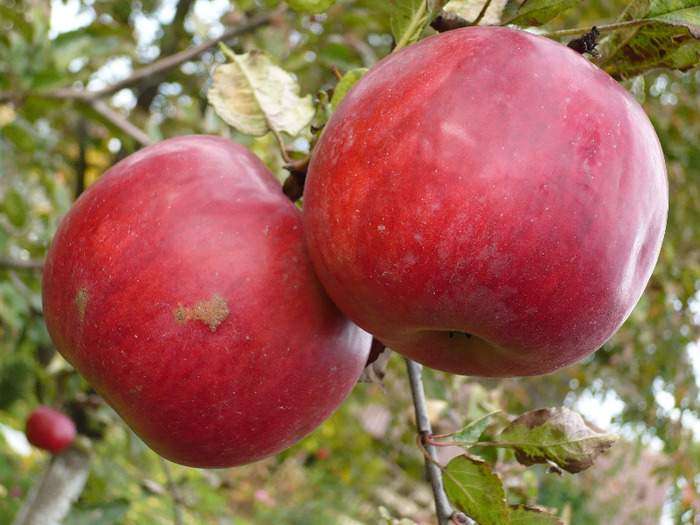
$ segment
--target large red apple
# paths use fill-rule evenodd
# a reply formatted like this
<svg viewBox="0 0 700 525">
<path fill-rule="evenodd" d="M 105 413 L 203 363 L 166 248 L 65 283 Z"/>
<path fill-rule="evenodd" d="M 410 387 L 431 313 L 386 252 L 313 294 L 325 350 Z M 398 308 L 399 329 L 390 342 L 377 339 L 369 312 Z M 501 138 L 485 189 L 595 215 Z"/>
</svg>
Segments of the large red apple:
<svg viewBox="0 0 700 525">
<path fill-rule="evenodd" d="M 43 279 L 44 313 L 48 330 L 59 351 L 152 449 L 173 462 L 199 467 L 226 467 L 255 461 L 285 449 L 311 432 L 341 404 L 359 377 L 368 354 L 371 337 L 346 319 L 327 297 L 312 268 L 303 240 L 301 210 L 285 197 L 271 172 L 252 152 L 231 141 L 211 136 L 191 136 L 166 140 L 138 152 L 112 167 L 77 200 L 62 222 L 49 249 Z"/>
<path fill-rule="evenodd" d="M 585 357 L 601 346 L 627 318 L 643 292 L 659 254 L 667 217 L 668 191 L 663 153 L 651 124 L 636 100 L 609 76 L 571 48 L 520 30 L 492 28 L 465 28 L 430 37 L 383 59 L 349 91 L 322 132 L 309 168 L 304 195 L 305 231 L 311 259 L 332 300 L 353 320 L 393 350 L 433 368 L 461 374 L 487 376 L 523 376 L 549 373 Z"/>
<path fill-rule="evenodd" d="M 67 449 L 73 444 L 77 434 L 76 426 L 72 419 L 63 413 L 42 405 L 33 410 L 27 420 L 25 433 L 28 441 L 35 446 L 53 453 L 57 453 Z"/>
</svg>

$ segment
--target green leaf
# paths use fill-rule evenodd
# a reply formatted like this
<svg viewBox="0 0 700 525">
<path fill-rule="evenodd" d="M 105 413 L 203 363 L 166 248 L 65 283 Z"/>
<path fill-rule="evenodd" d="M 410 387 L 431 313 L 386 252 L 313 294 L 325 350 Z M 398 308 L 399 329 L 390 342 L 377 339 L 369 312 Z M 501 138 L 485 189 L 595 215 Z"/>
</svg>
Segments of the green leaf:
<svg viewBox="0 0 700 525">
<path fill-rule="evenodd" d="M 40 93 L 35 94 L 27 94 L 22 111 L 22 116 L 29 122 L 34 123 L 45 117 L 49 112 L 56 111 L 65 112 L 66 106 L 66 101 L 54 99 L 47 97 L 42 97 Z M 65 87 L 65 77 L 61 85 Z M 33 132 L 32 128 L 27 128 L 30 130 Z M 36 149 L 36 141 L 34 146 Z"/>
<path fill-rule="evenodd" d="M 443 471 L 443 482 L 446 494 L 454 506 L 482 525 L 508 525 L 510 521 L 509 517 L 510 511 L 506 501 L 505 491 L 499 476 L 493 472 L 490 465 L 482 459 L 468 455 L 461 455 L 450 461 Z"/>
<path fill-rule="evenodd" d="M 650 3 L 645 1 L 635 2 L 633 12 L 626 10 L 622 17 L 623 21 L 629 21 L 644 8 L 648 7 L 643 17 L 647 24 L 617 31 L 603 41 L 599 49 L 603 57 L 597 64 L 617 80 L 633 77 L 655 69 L 666 68 L 684 71 L 696 66 L 700 61 L 700 0 L 657 0 Z"/>
<path fill-rule="evenodd" d="M 565 11 L 581 2 L 583 0 L 526 0 L 520 5 L 513 18 L 505 25 L 534 26 L 539 26 L 546 23 Z"/>
<path fill-rule="evenodd" d="M 41 89 L 46 90 L 53 87 L 62 87 L 65 83 L 65 78 L 66 76 L 64 72 L 45 70 L 34 74 L 31 79 L 31 86 L 32 90 L 40 91 Z"/>
<path fill-rule="evenodd" d="M 674 19 L 684 18 L 686 16 L 693 20 L 697 30 L 699 20 L 698 11 L 700 4 L 699 0 L 654 0 L 650 5 L 645 18 L 663 18 L 670 15 Z"/>
<path fill-rule="evenodd" d="M 698 65 L 700 54 L 700 41 L 694 39 L 687 28 L 681 28 L 658 23 L 640 28 L 618 48 L 607 54 L 602 49 L 603 59 L 599 64 L 607 73 L 618 80 L 631 78 L 649 71 L 665 68 L 685 71 Z"/>
<path fill-rule="evenodd" d="M 449 2 L 451 0 L 427 0 L 426 4 L 430 21 L 432 22 L 442 10 Z"/>
<path fill-rule="evenodd" d="M 33 380 L 35 377 L 31 362 L 18 356 L 12 356 L 8 361 L 0 362 L 0 410 L 6 410 L 15 402 L 22 399 L 31 399 Z M 4 318 L 4 315 L 0 315 L 0 318 Z"/>
<path fill-rule="evenodd" d="M 367 68 L 357 68 L 347 72 L 338 83 L 335 88 L 330 102 L 331 106 L 331 110 L 335 110 L 338 104 L 349 90 L 368 70 Z"/>
<path fill-rule="evenodd" d="M 60 183 L 53 174 L 42 173 L 41 178 L 42 184 L 51 200 L 54 205 L 60 213 L 65 213 L 71 205 L 73 201 L 72 195 L 68 190 L 68 186 L 64 183 Z"/>
<path fill-rule="evenodd" d="M 468 423 L 466 426 L 457 432 L 452 434 L 452 438 L 455 443 L 469 443 L 477 441 L 487 427 L 493 416 L 501 411 L 494 411 Z"/>
<path fill-rule="evenodd" d="M 32 152 L 35 148 L 35 140 L 25 123 L 15 120 L 13 123 L 9 124 L 2 128 L 2 132 L 3 136 L 11 141 L 18 148 L 26 152 Z"/>
<path fill-rule="evenodd" d="M 16 189 L 12 188 L 7 192 L 2 205 L 2 211 L 14 226 L 21 227 L 26 223 L 28 216 L 28 207 L 23 196 Z"/>
<path fill-rule="evenodd" d="M 119 26 L 111 26 L 100 23 L 94 23 L 87 27 L 62 33 L 52 41 L 52 49 L 57 68 L 67 68 L 71 61 L 80 57 L 110 57 L 121 53 L 132 54 L 133 37 L 129 29 Z"/>
<path fill-rule="evenodd" d="M 208 92 L 208 99 L 222 119 L 242 133 L 255 136 L 262 136 L 271 130 L 282 131 L 296 137 L 309 124 L 315 113 L 315 109 L 310 95 L 299 97 L 300 88 L 293 76 L 275 64 L 272 58 L 264 51 L 255 50 L 244 54 L 235 54 L 229 50 L 225 51 L 231 62 L 218 66 L 214 72 L 214 82 Z"/>
<path fill-rule="evenodd" d="M 32 25 L 33 29 L 34 42 L 40 42 L 48 40 L 50 21 L 45 10 L 37 5 L 36 7 L 32 6 L 27 15 L 29 20 Z"/>
<path fill-rule="evenodd" d="M 661 22 L 668 25 L 682 27 L 686 28 L 692 37 L 697 40 L 700 39 L 700 6 L 696 5 L 692 7 L 679 7 L 670 2 L 665 2 L 659 1 L 652 4 L 646 18 Z M 697 0 L 693 3 L 698 4 Z"/>
<path fill-rule="evenodd" d="M 564 407 L 533 410 L 513 420 L 501 433 L 500 440 L 514 449 L 516 458 L 520 463 L 527 466 L 539 463 L 553 463 L 570 473 L 578 473 L 592 466 L 597 457 L 610 447 L 620 437 L 614 434 L 600 432 L 587 424 L 579 413 Z"/>
<path fill-rule="evenodd" d="M 0 322 L 6 327 L 19 333 L 23 329 L 28 313 L 29 305 L 27 300 L 17 288 L 11 282 L 0 282 Z"/>
<path fill-rule="evenodd" d="M 125 499 L 119 499 L 106 503 L 92 504 L 81 506 L 72 506 L 69 518 L 70 523 L 77 525 L 110 525 L 121 522 L 130 507 L 130 503 Z"/>
<path fill-rule="evenodd" d="M 286 2 L 292 9 L 313 14 L 319 14 L 326 11 L 334 4 L 336 0 L 287 0 Z"/>
<path fill-rule="evenodd" d="M 333 112 L 331 108 L 329 94 L 326 90 L 322 90 L 318 92 L 317 97 L 318 100 L 315 126 L 320 129 L 325 125 Z"/>
<path fill-rule="evenodd" d="M 653 0 L 631 0 L 624 9 L 616 21 L 617 23 L 626 22 L 630 22 L 641 19 L 646 15 Z M 614 36 L 620 35 L 620 32 L 618 31 L 611 34 Z M 607 37 L 608 41 L 611 38 Z"/>
<path fill-rule="evenodd" d="M 511 505 L 510 510 L 510 517 L 511 525 L 564 525 L 564 521 L 555 515 L 548 512 L 542 509 L 520 504 L 522 505 Z"/>
<path fill-rule="evenodd" d="M 8 7 L 4 5 L 0 5 L 0 19 L 8 23 L 12 23 L 12 28 L 20 33 L 25 41 L 29 42 L 33 41 L 34 33 L 32 24 L 28 21 L 25 13 L 12 7 Z"/>
<path fill-rule="evenodd" d="M 392 11 L 390 22 L 392 33 L 396 42 L 395 51 L 419 40 L 423 32 L 431 20 L 426 0 L 390 0 Z"/>
</svg>

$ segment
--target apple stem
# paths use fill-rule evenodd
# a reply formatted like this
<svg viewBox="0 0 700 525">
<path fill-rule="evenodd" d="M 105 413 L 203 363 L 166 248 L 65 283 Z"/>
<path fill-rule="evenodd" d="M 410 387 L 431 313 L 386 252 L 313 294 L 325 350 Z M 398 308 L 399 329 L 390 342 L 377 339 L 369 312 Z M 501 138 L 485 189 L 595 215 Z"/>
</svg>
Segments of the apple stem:
<svg viewBox="0 0 700 525">
<path fill-rule="evenodd" d="M 294 202 L 298 200 L 303 194 L 303 190 L 309 163 L 310 161 L 310 154 L 308 156 L 300 160 L 287 163 L 287 164 L 283 167 L 289 171 L 289 175 L 284 182 L 283 187 L 283 192 L 288 198 Z"/>
<path fill-rule="evenodd" d="M 456 444 L 453 442 L 447 442 L 435 441 L 436 436 L 437 437 L 444 437 L 442 436 L 426 435 L 423 440 L 425 444 L 430 446 L 437 447 L 452 446 Z"/>
<path fill-rule="evenodd" d="M 439 525 L 448 525 L 452 519 L 454 511 L 448 499 L 443 487 L 441 470 L 438 461 L 436 447 L 426 442 L 426 437 L 432 434 L 431 424 L 429 419 L 422 377 L 422 365 L 406 358 L 406 360 L 416 418 L 416 424 L 420 440 L 420 446 L 427 453 L 425 462 L 427 477 L 431 485 L 436 505 L 436 514 L 438 518 Z"/>
</svg>

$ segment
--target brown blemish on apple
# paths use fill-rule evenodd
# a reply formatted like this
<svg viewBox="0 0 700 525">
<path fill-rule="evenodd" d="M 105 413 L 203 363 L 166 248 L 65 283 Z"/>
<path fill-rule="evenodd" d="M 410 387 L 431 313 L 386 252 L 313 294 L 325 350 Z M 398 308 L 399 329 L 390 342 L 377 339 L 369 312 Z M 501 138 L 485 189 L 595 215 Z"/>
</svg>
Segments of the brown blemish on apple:
<svg viewBox="0 0 700 525">
<path fill-rule="evenodd" d="M 178 323 L 184 323 L 188 321 L 201 321 L 205 323 L 212 332 L 216 331 L 217 327 L 224 321 L 230 312 L 223 297 L 215 293 L 209 301 L 201 301 L 197 303 L 191 308 L 186 307 L 180 304 L 173 312 L 175 318 Z"/>
<path fill-rule="evenodd" d="M 87 304 L 89 297 L 89 295 L 86 288 L 81 288 L 77 293 L 75 299 L 75 303 L 77 307 L 81 322 L 84 321 L 85 313 Z"/>
</svg>

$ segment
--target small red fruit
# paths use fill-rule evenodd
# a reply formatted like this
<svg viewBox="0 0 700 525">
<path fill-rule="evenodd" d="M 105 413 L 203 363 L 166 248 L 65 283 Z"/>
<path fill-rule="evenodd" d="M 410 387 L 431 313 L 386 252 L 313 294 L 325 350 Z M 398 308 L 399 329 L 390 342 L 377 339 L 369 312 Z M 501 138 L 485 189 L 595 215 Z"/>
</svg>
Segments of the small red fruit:
<svg viewBox="0 0 700 525">
<path fill-rule="evenodd" d="M 30 415 L 26 424 L 26 435 L 29 442 L 36 447 L 55 453 L 65 450 L 73 444 L 77 433 L 75 424 L 72 419 L 63 413 L 44 406 L 38 406 Z"/>
<path fill-rule="evenodd" d="M 320 460 L 325 460 L 329 458 L 331 454 L 331 450 L 330 449 L 326 447 L 321 447 L 323 448 L 319 448 L 316 452 L 316 457 Z"/>
</svg>

